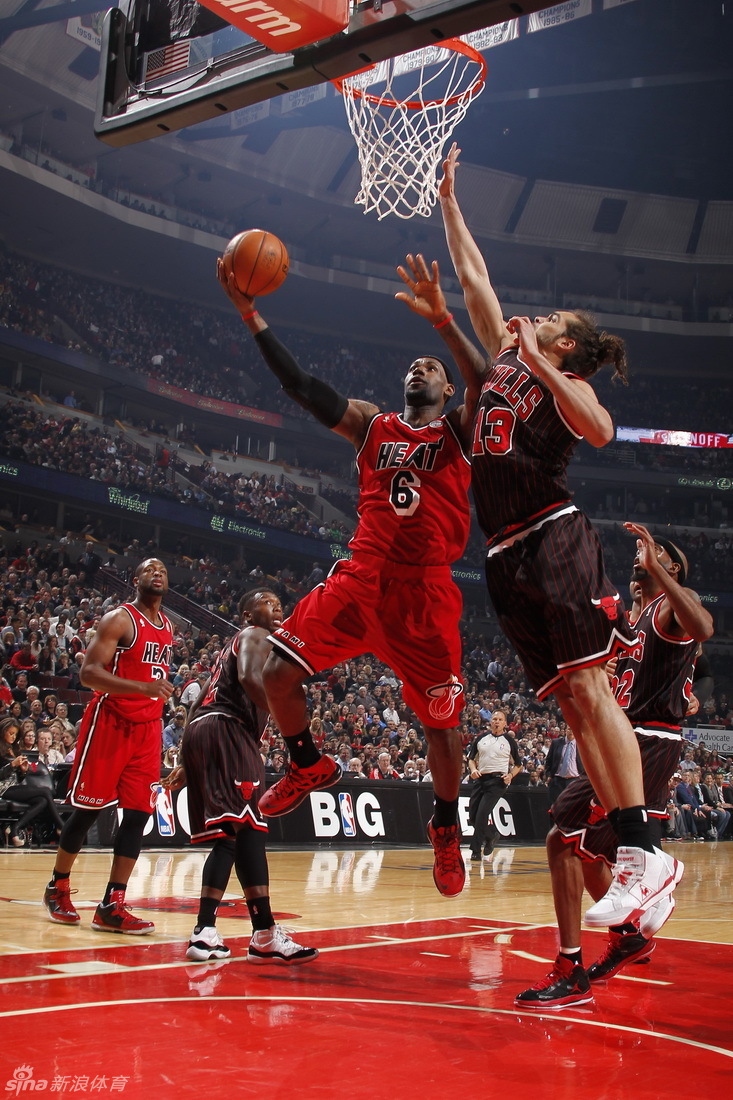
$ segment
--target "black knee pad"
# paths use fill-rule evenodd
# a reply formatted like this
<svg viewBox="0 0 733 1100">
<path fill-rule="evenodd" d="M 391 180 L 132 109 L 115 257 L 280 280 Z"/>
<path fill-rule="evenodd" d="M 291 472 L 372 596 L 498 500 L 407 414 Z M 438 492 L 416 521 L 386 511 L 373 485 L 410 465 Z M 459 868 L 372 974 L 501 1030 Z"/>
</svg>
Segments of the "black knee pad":
<svg viewBox="0 0 733 1100">
<path fill-rule="evenodd" d="M 224 892 L 227 888 L 235 858 L 235 838 L 225 837 L 216 840 L 205 862 L 202 875 L 202 886 L 211 888 L 218 891 Z"/>
<path fill-rule="evenodd" d="M 142 845 L 143 831 L 151 814 L 143 811 L 124 809 L 122 818 L 113 849 L 114 855 L 134 860 L 138 858 Z"/>
<path fill-rule="evenodd" d="M 100 813 L 100 810 L 75 809 L 64 825 L 59 842 L 59 847 L 70 854 L 78 854 L 86 839 L 88 832 Z"/>
<path fill-rule="evenodd" d="M 255 886 L 269 886 L 269 873 L 266 852 L 266 833 L 249 827 L 245 825 L 237 833 L 235 841 L 235 868 L 238 879 L 243 889 Z"/>
</svg>

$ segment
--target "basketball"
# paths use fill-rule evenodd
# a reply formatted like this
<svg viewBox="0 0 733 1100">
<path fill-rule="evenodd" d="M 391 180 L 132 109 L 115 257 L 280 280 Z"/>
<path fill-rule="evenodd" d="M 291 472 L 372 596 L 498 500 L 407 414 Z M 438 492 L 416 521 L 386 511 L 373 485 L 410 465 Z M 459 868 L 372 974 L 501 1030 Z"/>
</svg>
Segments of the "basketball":
<svg viewBox="0 0 733 1100">
<path fill-rule="evenodd" d="M 285 245 L 272 233 L 259 229 L 251 229 L 239 233 L 229 241 L 222 258 L 226 275 L 233 273 L 238 290 L 245 295 L 253 298 L 271 293 L 281 285 L 288 273 L 289 259 Z"/>
</svg>

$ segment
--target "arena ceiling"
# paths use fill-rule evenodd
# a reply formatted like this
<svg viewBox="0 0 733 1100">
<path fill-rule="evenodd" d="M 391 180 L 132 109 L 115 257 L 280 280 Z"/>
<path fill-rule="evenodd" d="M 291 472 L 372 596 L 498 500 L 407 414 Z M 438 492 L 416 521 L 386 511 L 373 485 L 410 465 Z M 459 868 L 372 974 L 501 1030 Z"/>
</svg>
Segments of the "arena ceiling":
<svg viewBox="0 0 733 1100">
<path fill-rule="evenodd" d="M 569 25 L 527 35 L 488 52 L 489 82 L 456 135 L 463 149 L 464 177 L 478 187 L 484 171 L 581 187 L 666 196 L 699 204 L 733 201 L 733 155 L 729 130 L 733 111 L 733 5 L 722 0 L 630 0 L 608 10 L 602 0 L 593 0 L 592 14 Z M 268 117 L 242 129 L 204 124 L 153 141 L 118 149 L 103 146 L 92 134 L 99 54 L 70 33 L 67 21 L 91 5 L 47 0 L 6 0 L 0 25 L 0 133 L 19 138 L 26 147 L 50 150 L 58 159 L 130 191 L 164 196 L 171 202 L 244 227 L 257 224 L 278 232 L 306 265 L 327 265 L 334 254 L 390 267 L 409 249 L 445 257 L 439 218 L 376 221 L 351 203 L 358 183 L 356 153 L 339 97 L 328 84 L 326 97 L 292 111 L 275 102 Z M 69 266 L 205 300 L 218 301 L 205 246 L 170 228 L 160 236 L 144 225 L 130 226 L 37 181 L 12 172 L 3 160 L 0 235 L 10 247 Z M 730 255 L 699 267 L 695 255 L 636 255 L 610 235 L 600 250 L 577 248 L 565 241 L 522 242 L 480 227 L 477 231 L 499 281 L 514 286 L 586 285 L 601 294 L 653 292 L 655 298 L 690 296 L 696 284 L 706 298 L 723 301 L 730 290 Z M 33 15 L 55 21 L 17 29 L 13 19 L 30 22 Z"/>
</svg>

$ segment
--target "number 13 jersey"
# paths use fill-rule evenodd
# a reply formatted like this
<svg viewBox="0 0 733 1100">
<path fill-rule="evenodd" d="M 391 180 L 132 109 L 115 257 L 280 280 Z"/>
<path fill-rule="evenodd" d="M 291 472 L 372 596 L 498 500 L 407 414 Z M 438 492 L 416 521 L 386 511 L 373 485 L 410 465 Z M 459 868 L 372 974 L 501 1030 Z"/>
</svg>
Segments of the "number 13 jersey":
<svg viewBox="0 0 733 1100">
<path fill-rule="evenodd" d="M 549 519 L 555 508 L 566 507 L 572 496 L 567 483 L 567 465 L 582 436 L 561 413 L 550 390 L 520 359 L 517 348 L 509 347 L 494 360 L 482 389 L 473 435 L 471 453 L 478 521 L 490 543 L 537 518 Z"/>
<path fill-rule="evenodd" d="M 462 555 L 468 538 L 470 519 L 468 495 L 472 467 L 450 420 L 445 414 L 421 427 L 411 427 L 398 412 L 378 413 L 369 424 L 365 440 L 357 455 L 360 494 L 359 523 L 349 546 L 356 553 L 362 551 L 396 562 L 430 566 L 449 564 Z"/>
</svg>

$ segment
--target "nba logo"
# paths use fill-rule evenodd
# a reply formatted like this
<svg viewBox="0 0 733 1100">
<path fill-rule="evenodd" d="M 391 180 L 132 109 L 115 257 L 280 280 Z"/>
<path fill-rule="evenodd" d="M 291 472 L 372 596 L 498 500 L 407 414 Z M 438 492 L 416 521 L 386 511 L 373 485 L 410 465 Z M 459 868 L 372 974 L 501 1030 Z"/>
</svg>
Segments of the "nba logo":
<svg viewBox="0 0 733 1100">
<path fill-rule="evenodd" d="M 175 835 L 175 820 L 173 810 L 172 800 L 170 792 L 159 784 L 154 788 L 155 798 L 155 812 L 158 831 L 161 837 L 170 837 Z"/>
<path fill-rule="evenodd" d="M 344 791 L 339 793 L 339 803 L 344 836 L 349 837 L 356 837 L 357 834 L 355 818 L 352 800 L 350 793 Z"/>
</svg>

